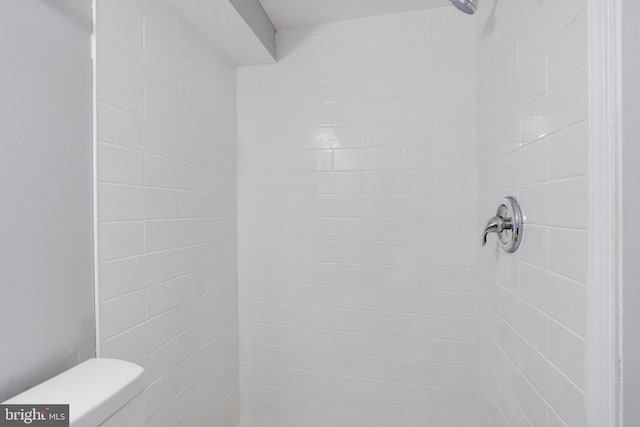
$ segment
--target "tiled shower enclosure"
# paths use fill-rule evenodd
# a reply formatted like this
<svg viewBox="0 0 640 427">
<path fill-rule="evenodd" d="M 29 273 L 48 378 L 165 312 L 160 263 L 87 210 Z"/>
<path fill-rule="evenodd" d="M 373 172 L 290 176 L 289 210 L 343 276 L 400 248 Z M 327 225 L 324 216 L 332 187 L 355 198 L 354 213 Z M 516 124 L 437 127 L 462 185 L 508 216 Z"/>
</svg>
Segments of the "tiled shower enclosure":
<svg viewBox="0 0 640 427">
<path fill-rule="evenodd" d="M 588 176 L 587 0 L 482 0 L 474 18 L 449 6 L 316 25 L 278 28 L 278 63 L 239 67 L 216 49 L 174 5 L 164 0 L 97 0 L 97 138 L 100 355 L 134 361 L 145 367 L 147 424 L 151 426 L 334 427 L 586 427 L 586 393 Z M 485 249 L 479 248 L 480 232 L 504 195 L 518 197 L 526 217 L 524 241 L 516 254 L 501 253 L 493 235 Z"/>
</svg>

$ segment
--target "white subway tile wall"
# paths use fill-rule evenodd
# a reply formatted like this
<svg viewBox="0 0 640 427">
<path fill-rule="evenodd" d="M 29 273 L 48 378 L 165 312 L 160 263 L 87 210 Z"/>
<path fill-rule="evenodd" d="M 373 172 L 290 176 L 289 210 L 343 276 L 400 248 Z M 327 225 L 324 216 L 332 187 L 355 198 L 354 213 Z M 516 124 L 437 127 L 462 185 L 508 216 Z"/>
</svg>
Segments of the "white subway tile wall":
<svg viewBox="0 0 640 427">
<path fill-rule="evenodd" d="M 450 7 L 310 27 L 285 29 L 278 32 L 280 59 L 277 65 L 241 67 L 238 73 L 239 142 L 238 163 L 239 264 L 241 385 L 243 396 L 243 425 L 273 427 L 478 426 L 479 388 L 477 316 L 478 306 L 476 266 L 477 218 L 474 21 Z"/>
<path fill-rule="evenodd" d="M 588 165 L 586 0 L 500 2 L 485 0 L 474 19 L 449 7 L 279 31 L 279 64 L 238 69 L 238 160 L 236 169 L 236 67 L 220 56 L 164 0 L 99 0 L 97 30 L 98 76 L 98 178 L 100 335 L 102 356 L 133 360 L 146 368 L 147 423 L 151 426 L 236 425 L 242 393 L 243 426 L 278 427 L 419 427 L 586 426 L 586 321 Z M 506 194 L 518 196 L 526 217 L 525 241 L 515 256 L 499 252 L 493 235 L 489 246 L 478 253 L 478 232 Z"/>
<path fill-rule="evenodd" d="M 586 331 L 587 313 L 588 136 L 587 33 L 586 0 L 496 1 L 482 1 L 476 18 L 478 103 L 479 227 L 494 214 L 502 196 L 518 196 L 526 218 L 525 239 L 518 253 L 510 256 L 499 251 L 494 236 L 479 257 L 485 308 L 480 337 L 483 378 L 483 396 L 481 419 L 483 426 L 586 427 Z"/>
<path fill-rule="evenodd" d="M 219 56 L 171 6 L 160 0 L 97 0 L 98 178 L 100 332 L 101 356 L 135 361 L 145 367 L 147 426 L 206 425 L 236 427 L 239 407 L 237 294 L 236 171 L 236 66 Z"/>
</svg>

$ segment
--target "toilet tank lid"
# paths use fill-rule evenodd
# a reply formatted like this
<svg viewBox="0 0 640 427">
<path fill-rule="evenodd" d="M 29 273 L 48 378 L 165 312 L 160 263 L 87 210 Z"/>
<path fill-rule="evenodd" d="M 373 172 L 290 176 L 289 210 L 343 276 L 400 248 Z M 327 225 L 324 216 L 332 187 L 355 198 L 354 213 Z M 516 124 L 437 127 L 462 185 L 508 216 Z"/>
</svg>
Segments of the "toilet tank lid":
<svg viewBox="0 0 640 427">
<path fill-rule="evenodd" d="M 7 404 L 70 404 L 70 426 L 74 427 L 95 426 L 99 425 L 116 412 L 141 392 L 144 386 L 143 378 L 144 368 L 132 363 L 116 359 L 97 358 L 86 361 L 24 392 L 6 401 Z"/>
</svg>

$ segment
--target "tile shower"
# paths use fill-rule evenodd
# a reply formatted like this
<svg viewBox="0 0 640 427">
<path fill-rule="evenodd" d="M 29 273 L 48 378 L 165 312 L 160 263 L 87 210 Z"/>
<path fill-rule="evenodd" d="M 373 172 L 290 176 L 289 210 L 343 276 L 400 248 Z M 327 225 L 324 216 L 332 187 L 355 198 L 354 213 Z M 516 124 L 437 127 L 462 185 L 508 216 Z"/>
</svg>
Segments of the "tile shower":
<svg viewBox="0 0 640 427">
<path fill-rule="evenodd" d="M 194 426 L 206 420 L 216 426 L 235 423 L 238 401 L 238 366 L 235 162 L 236 130 L 235 101 L 236 67 L 211 49 L 193 27 L 168 4 L 154 1 L 100 0 L 97 13 L 97 88 L 99 296 L 100 356 L 134 361 L 145 368 L 147 424 Z"/>
<path fill-rule="evenodd" d="M 280 55 L 278 66 L 241 67 L 238 74 L 238 177 L 240 344 L 243 408 L 249 424 L 278 425 L 381 425 L 423 426 L 433 417 L 437 426 L 468 422 L 478 406 L 477 286 L 474 271 L 478 238 L 475 228 L 476 206 L 476 173 L 474 47 L 473 24 L 451 7 L 278 32 Z"/>
<path fill-rule="evenodd" d="M 147 420 L 149 425 L 204 425 L 256 427 L 371 427 L 584 426 L 586 417 L 585 357 L 586 335 L 587 147 L 586 0 L 484 1 L 473 19 L 449 7 L 278 30 L 278 64 L 238 67 L 216 51 L 171 5 L 162 1 L 98 0 L 98 124 L 99 314 L 101 355 L 139 362 L 147 371 Z M 505 195 L 517 196 L 527 217 L 525 240 L 517 254 L 507 255 L 498 251 L 494 235 L 486 249 L 479 249 L 479 231 Z M 551 208 L 570 192 L 573 203 L 558 211 Z"/>
</svg>

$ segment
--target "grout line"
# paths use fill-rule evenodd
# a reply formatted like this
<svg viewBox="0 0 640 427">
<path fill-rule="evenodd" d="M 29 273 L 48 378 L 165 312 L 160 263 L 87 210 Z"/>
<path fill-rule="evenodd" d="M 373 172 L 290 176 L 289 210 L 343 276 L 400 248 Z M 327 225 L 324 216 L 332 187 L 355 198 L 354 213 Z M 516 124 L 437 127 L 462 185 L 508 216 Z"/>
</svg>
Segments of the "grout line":
<svg viewBox="0 0 640 427">
<path fill-rule="evenodd" d="M 532 350 L 545 362 L 554 370 L 558 373 L 574 388 L 583 396 L 586 397 L 586 393 L 583 388 L 579 386 L 561 369 L 535 346 L 529 340 L 523 336 L 521 332 L 514 328 L 512 324 L 507 319 L 503 317 L 498 313 L 492 310 L 493 314 L 499 319 L 510 329 Z M 549 318 L 551 316 L 545 315 Z"/>
<path fill-rule="evenodd" d="M 516 364 L 509 356 L 505 351 L 503 347 L 499 345 L 494 341 L 492 339 L 492 345 L 500 351 L 505 359 L 510 363 L 512 367 L 522 378 L 531 388 L 546 405 L 548 410 L 552 411 L 558 418 L 564 422 L 563 418 L 559 416 L 553 407 L 545 398 L 542 393 L 520 369 Z M 503 384 L 503 387 L 509 392 L 511 391 Z M 510 393 L 509 393 L 512 398 L 515 402 L 515 397 Z M 516 401 L 516 405 L 522 412 L 522 410 Z M 510 326 L 507 322 L 507 326 L 511 327 Z M 518 332 L 513 331 L 518 335 Z M 525 341 L 524 338 L 520 337 Z"/>
<path fill-rule="evenodd" d="M 123 257 L 105 260 L 100 263 L 103 265 L 116 263 L 122 261 L 137 259 L 150 255 L 154 255 L 187 249 L 206 246 L 218 243 L 228 242 L 232 242 L 236 239 L 230 238 L 228 239 L 218 240 L 207 242 L 200 242 L 188 245 L 180 246 L 172 246 L 172 247 L 154 250 Z M 223 262 L 230 262 L 234 260 L 231 259 Z M 135 222 L 141 222 L 139 221 L 132 221 Z M 125 221 L 128 223 L 129 221 Z"/>
<path fill-rule="evenodd" d="M 280 344 L 266 344 L 258 342 L 248 341 L 240 339 L 240 344 L 256 346 L 265 346 L 282 349 L 309 352 L 319 352 L 324 354 L 339 355 L 369 359 L 390 361 L 394 362 L 419 363 L 430 363 L 445 364 L 442 362 L 417 359 L 411 359 L 392 357 L 379 356 L 362 353 L 356 353 L 339 351 L 323 350 L 317 350 L 311 349 L 307 346 L 286 345 Z M 477 368 L 478 364 L 466 364 L 461 363 L 457 364 L 449 364 L 444 366 L 454 367 L 473 368 Z M 474 344 L 472 343 L 464 343 L 467 344 Z"/>
<path fill-rule="evenodd" d="M 246 324 L 252 324 L 264 326 L 272 326 L 283 329 L 294 329 L 307 330 L 319 332 L 335 332 L 343 334 L 370 336 L 377 337 L 396 338 L 400 340 L 424 343 L 442 343 L 460 345 L 467 347 L 477 346 L 478 342 L 452 340 L 448 339 L 433 337 L 422 337 L 388 334 L 364 331 L 358 331 L 335 329 L 315 327 L 294 325 L 272 322 L 249 320 L 241 320 L 239 320 L 239 325 Z"/>
<path fill-rule="evenodd" d="M 476 319 L 476 316 L 470 315 L 443 314 L 441 313 L 424 313 L 401 311 L 392 311 L 386 310 L 370 309 L 355 307 L 326 306 L 321 306 L 305 304 L 256 300 L 243 298 L 240 298 L 239 301 L 245 304 L 253 304 L 277 306 L 292 307 L 301 307 L 319 309 L 331 311 L 350 311 L 395 315 L 401 315 L 411 317 L 427 317 L 434 321 L 438 318 L 442 318 L 472 320 Z M 433 292 L 427 291 L 423 292 L 430 295 L 447 295 L 476 297 L 476 294 L 468 293 Z M 391 334 L 395 336 L 396 334 Z"/>
<path fill-rule="evenodd" d="M 366 422 L 366 424 L 358 420 L 352 420 L 354 419 L 340 417 L 333 415 L 325 415 L 298 408 L 294 409 L 286 408 L 261 403 L 251 402 L 247 402 L 242 402 L 243 406 L 247 406 L 248 405 L 266 408 L 273 409 L 284 412 L 291 412 L 299 414 L 309 414 L 316 417 L 320 417 L 324 419 L 323 422 L 326 422 L 330 420 L 334 420 L 345 421 L 351 423 L 357 423 L 357 427 L 390 427 L 389 425 L 383 424 L 372 423 Z M 427 409 L 422 409 L 426 412 L 430 410 Z M 326 425 L 331 425 L 329 424 L 323 424 Z"/>
</svg>

